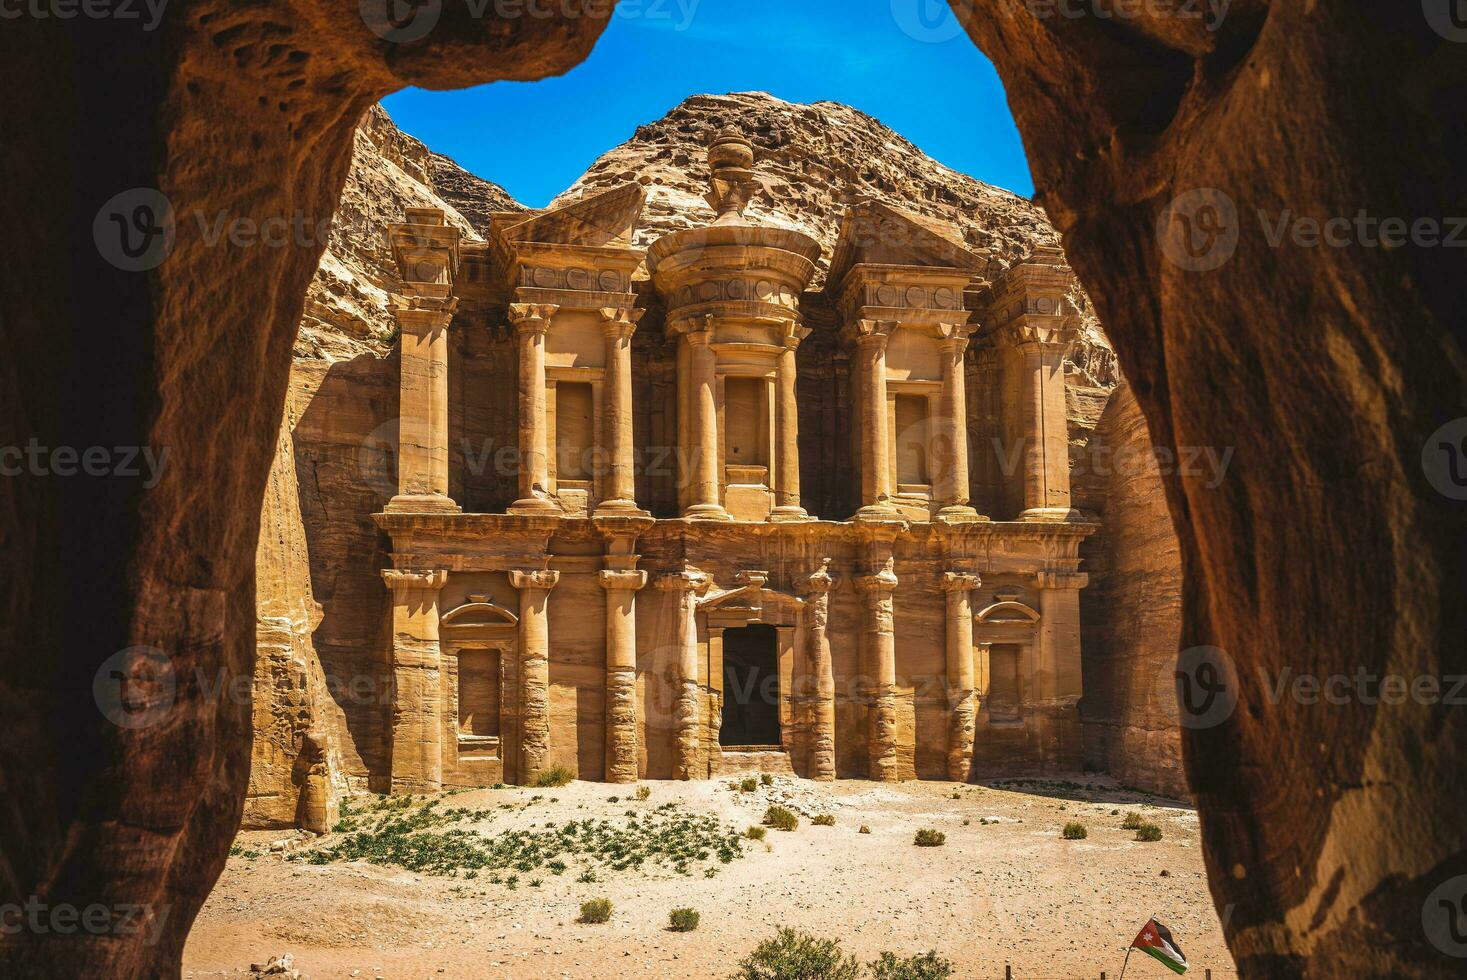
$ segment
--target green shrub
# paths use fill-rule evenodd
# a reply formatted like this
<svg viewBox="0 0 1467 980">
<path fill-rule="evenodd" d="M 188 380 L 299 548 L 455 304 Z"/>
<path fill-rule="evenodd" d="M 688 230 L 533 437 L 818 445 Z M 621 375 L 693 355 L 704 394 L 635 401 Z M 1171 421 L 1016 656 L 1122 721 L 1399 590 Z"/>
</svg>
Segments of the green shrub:
<svg viewBox="0 0 1467 980">
<path fill-rule="evenodd" d="M 761 773 L 759 777 L 760 783 L 765 786 L 769 786 L 773 784 L 773 776 L 768 773 Z"/>
<path fill-rule="evenodd" d="M 700 913 L 691 908 L 678 908 L 671 911 L 669 915 L 669 928 L 676 932 L 689 932 L 694 930 L 698 927 L 700 920 Z"/>
<path fill-rule="evenodd" d="M 1132 811 L 1128 811 L 1123 820 L 1121 826 L 1123 829 L 1134 830 L 1139 829 L 1142 824 L 1142 819 L 1139 813 Z"/>
<path fill-rule="evenodd" d="M 576 779 L 576 773 L 564 766 L 554 766 L 542 770 L 535 776 L 532 785 L 537 788 L 543 788 L 564 786 Z"/>
<path fill-rule="evenodd" d="M 745 834 L 747 838 L 752 840 L 761 841 L 765 839 L 767 833 L 766 828 L 759 826 L 751 826 L 746 829 Z"/>
<path fill-rule="evenodd" d="M 607 898 L 590 899 L 580 906 L 580 922 L 590 924 L 606 923 L 612 914 L 612 904 Z"/>
<path fill-rule="evenodd" d="M 587 869 L 580 874 L 576 879 L 578 883 L 586 884 L 589 883 L 596 883 L 598 879 L 596 873 L 592 870 Z"/>
<path fill-rule="evenodd" d="M 639 786 L 635 792 L 636 799 L 640 801 L 645 801 L 650 798 L 651 788 L 647 786 Z"/>
<path fill-rule="evenodd" d="M 952 975 L 953 969 L 951 962 L 944 958 L 938 957 L 933 950 L 919 956 L 900 958 L 890 952 L 882 952 L 878 959 L 869 963 L 868 968 L 873 980 L 946 980 Z"/>
<path fill-rule="evenodd" d="M 741 779 L 739 785 L 740 792 L 754 792 L 759 785 L 756 777 L 750 776 Z"/>
<path fill-rule="evenodd" d="M 914 838 L 914 845 L 921 847 L 931 847 L 942 846 L 945 842 L 945 834 L 934 829 L 927 828 L 917 831 Z"/>
<path fill-rule="evenodd" d="M 1082 840 L 1087 838 L 1088 832 L 1083 824 L 1076 822 L 1069 822 L 1064 825 L 1062 832 L 1063 838 L 1067 840 Z"/>
<path fill-rule="evenodd" d="M 774 938 L 763 941 L 740 962 L 731 980 L 857 980 L 862 970 L 854 956 L 846 956 L 837 941 L 819 938 L 788 928 L 780 928 Z"/>
<path fill-rule="evenodd" d="M 1139 841 L 1152 842 L 1162 840 L 1162 832 L 1160 827 L 1155 824 L 1149 823 L 1142 823 L 1137 829 L 1135 840 Z"/>
<path fill-rule="evenodd" d="M 780 805 L 772 805 L 766 810 L 763 821 L 766 825 L 771 826 L 780 831 L 794 831 L 797 827 L 799 822 L 797 816 L 790 810 Z"/>
<path fill-rule="evenodd" d="M 833 814 L 826 813 L 814 816 L 811 821 L 813 825 L 820 826 L 833 826 L 835 823 L 835 818 Z"/>
</svg>

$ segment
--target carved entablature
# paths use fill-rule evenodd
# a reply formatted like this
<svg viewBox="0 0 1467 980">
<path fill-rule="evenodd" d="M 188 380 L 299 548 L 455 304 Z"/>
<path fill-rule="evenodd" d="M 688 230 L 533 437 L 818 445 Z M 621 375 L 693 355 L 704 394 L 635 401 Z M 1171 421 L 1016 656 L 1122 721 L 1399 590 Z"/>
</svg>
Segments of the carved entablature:
<svg viewBox="0 0 1467 980">
<path fill-rule="evenodd" d="M 967 247 L 958 228 L 943 222 L 904 211 L 870 199 L 853 205 L 845 215 L 832 263 L 828 288 L 850 336 L 859 334 L 852 325 L 862 320 L 891 321 L 934 337 L 952 337 L 972 316 L 965 306 L 965 291 L 979 268 L 986 266 L 985 258 Z"/>
<path fill-rule="evenodd" d="M 1029 258 L 1007 270 L 997 281 L 985 297 L 985 308 L 980 317 L 986 332 L 997 345 L 1038 344 L 1064 346 L 1073 342 L 1079 334 L 1080 314 L 1069 297 L 1076 286 L 1072 270 L 1066 265 L 1059 248 L 1039 247 Z"/>
<path fill-rule="evenodd" d="M 632 184 L 525 217 L 512 223 L 502 218 L 494 222 L 493 259 L 509 297 L 518 302 L 555 304 L 566 310 L 593 311 L 606 307 L 635 305 L 631 277 L 645 256 L 642 250 L 632 246 L 632 237 L 646 198 L 642 186 Z"/>
<path fill-rule="evenodd" d="M 445 212 L 436 208 L 405 208 L 405 222 L 388 226 L 388 239 L 406 294 L 420 293 L 429 296 L 448 296 L 459 266 L 460 229 L 447 224 Z"/>
</svg>

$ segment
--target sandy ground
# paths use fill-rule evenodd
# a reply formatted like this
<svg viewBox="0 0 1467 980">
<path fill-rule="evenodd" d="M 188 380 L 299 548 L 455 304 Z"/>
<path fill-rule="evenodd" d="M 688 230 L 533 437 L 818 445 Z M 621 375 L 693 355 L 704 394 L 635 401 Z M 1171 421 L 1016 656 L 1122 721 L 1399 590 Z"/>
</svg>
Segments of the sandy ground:
<svg viewBox="0 0 1467 980">
<path fill-rule="evenodd" d="M 1171 928 L 1198 976 L 1235 976 L 1205 884 L 1194 809 L 1121 789 L 1103 778 L 1083 776 L 1067 782 L 976 787 L 934 782 L 818 784 L 782 777 L 750 794 L 733 791 L 723 782 L 652 782 L 649 801 L 630 801 L 631 787 L 581 783 L 554 790 L 509 788 L 455 794 L 440 805 L 492 809 L 492 817 L 470 826 L 487 836 L 511 828 L 589 818 L 620 819 L 625 810 L 675 802 L 691 813 L 712 813 L 738 830 L 758 822 L 769 802 L 785 802 L 798 812 L 835 814 L 835 826 L 814 826 L 805 818 L 794 833 L 770 832 L 764 843 L 747 842 L 742 857 L 724 865 L 713 859 L 681 876 L 669 868 L 617 871 L 600 868 L 595 884 L 578 883 L 576 860 L 564 875 L 522 874 L 517 890 L 476 878 L 437 877 L 359 861 L 314 865 L 269 850 L 281 832 L 242 833 L 239 844 L 259 857 L 233 856 L 191 933 L 183 961 L 186 978 L 249 977 L 249 965 L 289 951 L 303 976 L 314 978 L 724 978 L 754 945 L 784 924 L 839 940 L 864 961 L 887 949 L 904 955 L 934 949 L 954 962 L 956 977 L 1002 978 L 1007 963 L 1016 979 L 1118 976 L 1128 942 L 1151 914 Z M 1138 843 L 1113 812 L 1135 809 L 1164 830 L 1161 842 Z M 606 925 L 577 924 L 581 901 L 609 897 L 615 912 Z M 701 926 L 691 934 L 667 931 L 667 912 L 681 905 L 701 911 Z M 1160 964 L 1137 954 L 1126 975 L 1134 980 L 1172 976 Z M 915 848 L 912 835 L 925 826 L 946 832 L 943 847 Z M 1059 828 L 1070 819 L 1087 825 L 1087 840 L 1063 841 Z M 330 846 L 335 834 L 300 846 Z"/>
</svg>

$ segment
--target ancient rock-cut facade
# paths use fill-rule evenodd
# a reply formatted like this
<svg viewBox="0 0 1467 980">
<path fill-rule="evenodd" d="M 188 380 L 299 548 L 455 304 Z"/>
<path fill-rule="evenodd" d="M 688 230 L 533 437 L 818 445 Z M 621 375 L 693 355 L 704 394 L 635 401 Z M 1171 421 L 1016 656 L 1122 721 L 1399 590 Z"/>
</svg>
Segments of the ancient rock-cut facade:
<svg viewBox="0 0 1467 980">
<path fill-rule="evenodd" d="M 824 291 L 809 290 L 821 247 L 804 233 L 743 217 L 758 178 L 751 144 L 726 131 L 709 148 L 711 224 L 670 233 L 644 251 L 631 244 L 645 192 L 633 183 L 538 213 L 496 214 L 489 242 L 469 243 L 433 209 L 411 209 L 390 236 L 402 276 L 398 493 L 374 519 L 391 538 L 390 785 L 396 792 L 533 780 L 548 767 L 565 766 L 583 779 L 697 778 L 758 766 L 817 778 L 969 778 L 1080 767 L 1079 544 L 1095 528 L 1071 508 L 1063 360 L 1076 328 L 1070 273 L 1057 250 L 1040 249 L 990 283 L 987 262 L 946 225 L 867 199 L 848 208 Z M 452 333 L 482 353 L 473 366 L 450 358 Z"/>
</svg>

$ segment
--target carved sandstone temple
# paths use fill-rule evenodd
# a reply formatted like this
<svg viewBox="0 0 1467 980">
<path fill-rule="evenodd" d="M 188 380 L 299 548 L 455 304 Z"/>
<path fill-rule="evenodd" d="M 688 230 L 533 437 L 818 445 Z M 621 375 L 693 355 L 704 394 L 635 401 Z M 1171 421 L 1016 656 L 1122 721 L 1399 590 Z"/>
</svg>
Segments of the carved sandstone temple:
<svg viewBox="0 0 1467 980">
<path fill-rule="evenodd" d="M 1066 297 L 1073 280 L 1057 249 L 997 273 L 951 227 L 867 200 L 849 208 L 823 291 L 810 290 L 821 253 L 808 235 L 743 217 L 759 184 L 750 143 L 726 132 L 710 148 L 712 224 L 666 235 L 644 251 L 630 245 L 645 197 L 637 184 L 589 196 L 547 213 L 497 215 L 489 243 L 465 243 L 436 210 L 410 210 L 390 238 L 402 275 L 399 491 L 375 519 L 392 541 L 392 567 L 382 572 L 393 597 L 389 750 L 392 791 L 532 781 L 543 768 L 564 765 L 584 779 L 699 778 L 756 767 L 815 778 L 955 779 L 1080 768 L 1079 542 L 1094 529 L 1071 510 L 1063 360 L 1078 320 Z"/>
</svg>

